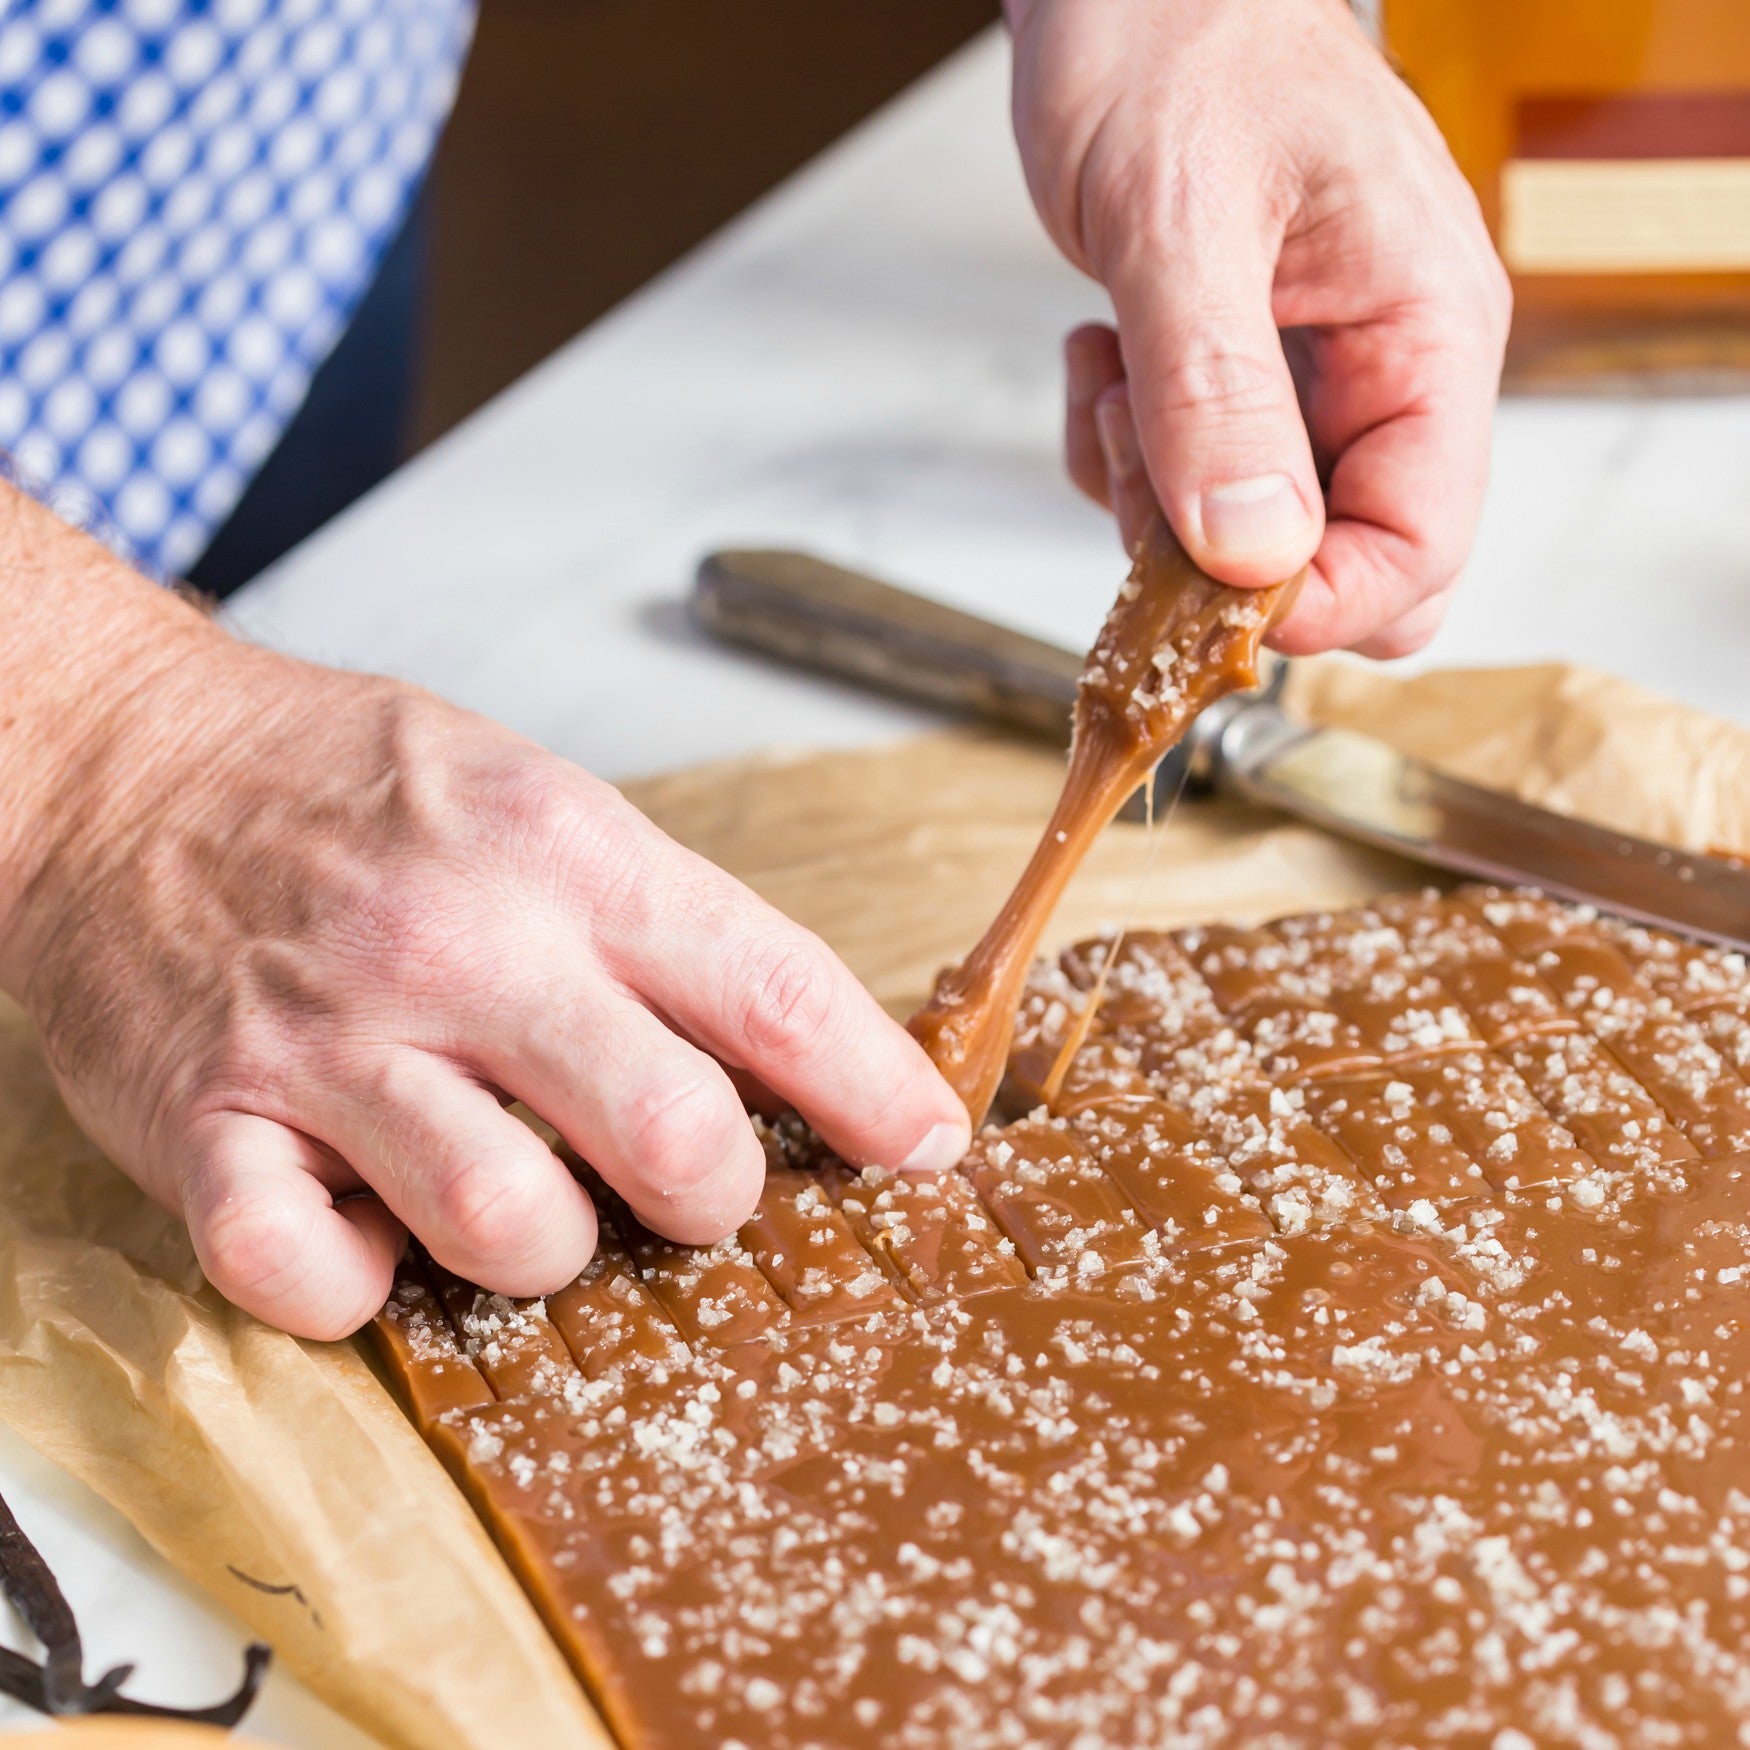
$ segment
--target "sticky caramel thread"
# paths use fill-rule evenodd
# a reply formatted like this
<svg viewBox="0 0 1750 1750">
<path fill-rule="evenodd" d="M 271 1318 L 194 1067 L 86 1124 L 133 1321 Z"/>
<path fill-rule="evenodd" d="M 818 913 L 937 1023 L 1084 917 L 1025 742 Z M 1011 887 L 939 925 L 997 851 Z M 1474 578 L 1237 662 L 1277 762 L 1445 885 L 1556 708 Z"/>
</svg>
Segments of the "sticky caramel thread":
<svg viewBox="0 0 1750 1750">
<path fill-rule="evenodd" d="M 1078 685 L 1068 770 L 1058 801 L 1029 863 L 989 930 L 963 962 L 941 974 L 931 998 L 908 1025 L 960 1097 L 976 1126 L 984 1120 L 1004 1071 L 1019 993 L 1042 932 L 1069 881 L 1094 840 L 1204 708 L 1232 691 L 1256 685 L 1262 639 L 1290 603 L 1300 580 L 1248 591 L 1216 583 L 1194 565 L 1159 516 L 1139 542 L 1135 564 L 1089 655 Z"/>
<path fill-rule="evenodd" d="M 1127 925 L 1115 935 L 1093 986 L 1060 1047 L 1041 1088 L 1042 1103 L 1054 1109 L 1071 1064 L 1087 1040 L 1104 998 L 1112 968 L 1123 945 Z"/>
<path fill-rule="evenodd" d="M 1070 1068 L 1094 1026 L 1108 990 L 1111 974 L 1134 922 L 1157 861 L 1166 820 L 1170 819 L 1184 788 L 1185 776 L 1182 772 L 1164 816 L 1158 817 L 1155 792 L 1158 776 L 1158 766 L 1151 771 L 1143 787 L 1148 852 L 1122 922 L 1113 936 L 1090 993 L 1072 1024 L 1041 1087 L 1042 1102 L 1054 1108 Z"/>
</svg>

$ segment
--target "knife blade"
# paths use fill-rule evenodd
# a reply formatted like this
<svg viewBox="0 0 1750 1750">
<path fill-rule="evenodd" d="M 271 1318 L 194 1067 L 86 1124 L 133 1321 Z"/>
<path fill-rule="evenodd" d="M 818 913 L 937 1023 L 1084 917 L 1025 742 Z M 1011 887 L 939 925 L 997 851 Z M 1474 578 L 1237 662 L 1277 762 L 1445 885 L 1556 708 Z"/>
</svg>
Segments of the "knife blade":
<svg viewBox="0 0 1750 1750">
<path fill-rule="evenodd" d="M 1677 930 L 1727 947 L 1750 951 L 1750 869 L 1719 858 L 1697 855 L 1567 816 L 1446 774 L 1367 735 L 1298 723 L 1273 702 L 1245 701 L 1206 731 L 1197 754 L 1214 788 L 1337 833 L 1474 879 L 1537 887 L 1557 897 L 1588 903 L 1634 921 Z"/>
<path fill-rule="evenodd" d="M 1205 713 L 1156 775 L 1157 794 L 1172 795 L 1183 781 L 1278 810 L 1327 830 L 1471 878 L 1522 885 L 1736 949 L 1750 951 L 1750 867 L 1629 836 L 1450 776 L 1369 736 L 1297 722 L 1276 703 L 1289 666 L 1281 662 L 1265 690 L 1227 699 Z M 695 618 L 715 635 L 781 658 L 1065 741 L 1081 655 L 800 552 L 736 550 L 710 554 L 700 565 L 692 603 Z"/>
</svg>

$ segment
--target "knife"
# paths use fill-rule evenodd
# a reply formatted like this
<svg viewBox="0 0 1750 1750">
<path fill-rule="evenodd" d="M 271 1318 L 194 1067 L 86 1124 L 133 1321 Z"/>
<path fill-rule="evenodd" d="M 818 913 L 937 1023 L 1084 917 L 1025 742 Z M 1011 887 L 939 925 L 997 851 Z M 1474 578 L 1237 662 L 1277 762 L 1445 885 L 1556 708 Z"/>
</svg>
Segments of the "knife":
<svg viewBox="0 0 1750 1750">
<path fill-rule="evenodd" d="M 1156 774 L 1156 795 L 1170 798 L 1184 782 L 1193 792 L 1216 792 L 1282 811 L 1331 832 L 1473 879 L 1534 887 L 1629 919 L 1750 952 L 1750 866 L 1676 849 L 1572 818 L 1445 774 L 1367 735 L 1297 722 L 1278 703 L 1289 666 L 1283 661 L 1262 690 L 1230 697 L 1204 712 Z M 709 554 L 699 566 L 692 602 L 693 618 L 716 636 L 787 660 L 1066 743 L 1082 655 L 798 551 L 727 550 Z"/>
</svg>

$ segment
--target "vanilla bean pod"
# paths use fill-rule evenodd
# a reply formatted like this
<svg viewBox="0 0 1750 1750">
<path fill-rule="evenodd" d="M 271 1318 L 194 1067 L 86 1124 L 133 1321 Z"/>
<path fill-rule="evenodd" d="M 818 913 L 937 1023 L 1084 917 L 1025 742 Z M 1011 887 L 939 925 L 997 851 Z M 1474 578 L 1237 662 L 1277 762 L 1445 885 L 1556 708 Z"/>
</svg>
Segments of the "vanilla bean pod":
<svg viewBox="0 0 1750 1750">
<path fill-rule="evenodd" d="M 169 1719 L 182 1723 L 210 1725 L 228 1729 L 239 1724 L 257 1695 L 271 1662 L 271 1652 L 263 1643 L 253 1643 L 245 1649 L 245 1674 L 236 1692 L 224 1702 L 202 1709 L 152 1704 L 116 1694 L 107 1694 L 101 1704 L 87 1708 L 90 1713 Z M 0 1692 L 39 1712 L 49 1713 L 43 1689 L 43 1669 L 24 1655 L 0 1645 Z M 121 1667 L 122 1672 L 131 1672 L 132 1667 Z"/>
<path fill-rule="evenodd" d="M 130 1663 L 115 1667 L 90 1687 L 82 1681 L 83 1650 L 74 1614 L 50 1569 L 0 1497 L 0 1589 L 46 1650 L 42 1665 L 12 1649 L 0 1646 L 0 1691 L 34 1710 L 53 1715 L 101 1713 L 162 1718 L 228 1728 L 237 1725 L 251 1706 L 265 1678 L 272 1656 L 265 1644 L 253 1643 L 246 1648 L 244 1676 L 235 1693 L 219 1704 L 202 1709 L 158 1705 L 123 1697 L 118 1690 L 135 1669 Z"/>
<path fill-rule="evenodd" d="M 100 1707 L 124 1682 L 132 1667 L 121 1667 L 106 1674 L 95 1687 L 87 1688 L 83 1676 L 83 1647 L 74 1614 L 51 1570 L 16 1521 L 8 1505 L 0 1497 L 0 1589 L 45 1650 L 41 1676 L 45 1711 L 54 1715 L 86 1713 Z"/>
</svg>

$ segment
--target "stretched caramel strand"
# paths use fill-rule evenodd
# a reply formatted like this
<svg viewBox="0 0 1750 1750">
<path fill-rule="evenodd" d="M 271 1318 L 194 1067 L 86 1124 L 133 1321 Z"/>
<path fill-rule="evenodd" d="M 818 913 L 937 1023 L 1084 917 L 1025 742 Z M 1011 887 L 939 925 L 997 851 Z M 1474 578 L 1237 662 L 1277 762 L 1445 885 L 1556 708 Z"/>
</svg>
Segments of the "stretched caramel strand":
<svg viewBox="0 0 1750 1750">
<path fill-rule="evenodd" d="M 1003 1074 L 1021 986 L 1050 915 L 1090 845 L 1204 708 L 1231 691 L 1257 685 L 1261 641 L 1291 601 L 1300 579 L 1261 589 L 1239 589 L 1215 582 L 1195 566 L 1159 516 L 1139 543 L 1135 564 L 1091 651 L 1079 682 L 1067 776 L 1052 816 L 1029 863 L 989 930 L 963 963 L 942 973 L 931 998 L 908 1025 L 964 1102 L 975 1126 L 982 1123 Z"/>
</svg>

